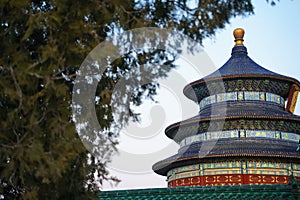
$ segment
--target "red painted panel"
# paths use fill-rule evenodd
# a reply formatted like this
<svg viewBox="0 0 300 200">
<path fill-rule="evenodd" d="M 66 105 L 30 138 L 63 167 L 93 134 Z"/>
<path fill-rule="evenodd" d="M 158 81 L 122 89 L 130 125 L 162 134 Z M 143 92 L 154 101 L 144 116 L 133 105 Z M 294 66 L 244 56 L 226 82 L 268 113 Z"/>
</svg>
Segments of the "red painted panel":
<svg viewBox="0 0 300 200">
<path fill-rule="evenodd" d="M 220 175 L 198 176 L 180 179 L 171 181 L 168 183 L 168 187 L 189 186 L 207 186 L 228 185 L 232 185 L 253 184 L 286 184 L 290 181 L 289 176 L 264 175 L 250 174 L 230 174 L 226 175 Z M 300 177 L 296 177 L 295 176 L 296 180 L 300 180 Z"/>
</svg>

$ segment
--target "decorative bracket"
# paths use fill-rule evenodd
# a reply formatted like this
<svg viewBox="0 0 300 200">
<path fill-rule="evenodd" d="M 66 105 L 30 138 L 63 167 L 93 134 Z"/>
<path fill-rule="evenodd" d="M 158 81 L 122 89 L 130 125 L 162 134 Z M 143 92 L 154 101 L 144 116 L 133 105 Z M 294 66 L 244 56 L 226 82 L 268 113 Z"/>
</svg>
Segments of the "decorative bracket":
<svg viewBox="0 0 300 200">
<path fill-rule="evenodd" d="M 287 102 L 286 109 L 288 111 L 292 113 L 294 113 L 297 101 L 299 90 L 300 92 L 300 88 L 295 84 L 293 84 L 290 89 Z"/>
</svg>

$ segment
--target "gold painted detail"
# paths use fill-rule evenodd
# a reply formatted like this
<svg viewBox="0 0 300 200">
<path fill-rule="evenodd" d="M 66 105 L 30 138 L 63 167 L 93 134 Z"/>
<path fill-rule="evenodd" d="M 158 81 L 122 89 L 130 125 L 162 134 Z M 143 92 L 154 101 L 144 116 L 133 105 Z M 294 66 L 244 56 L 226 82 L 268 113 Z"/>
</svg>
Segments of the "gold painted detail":
<svg viewBox="0 0 300 200">
<path fill-rule="evenodd" d="M 206 132 L 191 136 L 184 139 L 180 142 L 180 147 L 184 147 L 183 146 L 192 144 L 192 143 L 204 141 L 217 139 L 224 138 L 250 138 L 254 137 L 265 138 L 270 138 L 286 140 L 297 142 L 300 140 L 300 135 L 293 133 L 276 131 L 262 130 L 231 130 L 229 131 L 222 131 Z"/>
<path fill-rule="evenodd" d="M 200 108 L 201 109 L 208 105 L 215 103 L 231 101 L 262 101 L 271 102 L 279 104 L 283 107 L 285 106 L 285 102 L 284 98 L 276 94 L 266 92 L 252 91 L 235 91 L 237 92 L 221 93 L 217 94 L 206 97 L 201 100 L 199 104 Z"/>
<path fill-rule="evenodd" d="M 243 174 L 256 175 L 254 179 L 257 179 L 258 174 L 262 179 L 260 180 L 263 181 L 262 176 L 266 175 L 283 176 L 287 176 L 292 174 L 296 177 L 300 177 L 300 165 L 298 164 L 283 163 L 263 162 L 245 161 L 247 162 L 232 161 L 234 162 L 205 163 L 196 165 L 191 165 L 183 167 L 176 168 L 169 171 L 167 180 L 168 182 L 184 178 L 190 178 L 204 175 L 205 176 L 214 175 L 215 178 L 221 175 L 227 175 L 229 176 L 235 174 Z M 212 180 L 206 180 L 214 183 L 217 179 Z M 186 169 L 194 169 L 194 170 L 186 171 Z M 196 171 L 195 168 L 199 168 Z M 257 182 L 257 180 L 252 181 Z"/>
</svg>

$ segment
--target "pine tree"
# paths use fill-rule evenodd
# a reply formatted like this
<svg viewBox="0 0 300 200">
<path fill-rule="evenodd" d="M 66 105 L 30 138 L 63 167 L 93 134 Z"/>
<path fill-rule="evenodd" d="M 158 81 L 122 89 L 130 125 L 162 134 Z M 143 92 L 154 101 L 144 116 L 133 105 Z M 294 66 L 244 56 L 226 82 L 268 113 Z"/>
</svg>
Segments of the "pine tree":
<svg viewBox="0 0 300 200">
<path fill-rule="evenodd" d="M 243 1 L 235 0 L 206 0 L 202 1 L 180 0 L 166 1 L 150 0 L 141 1 L 129 0 L 87 0 L 81 1 L 59 0 L 1 0 L 0 5 L 0 180 L 0 198 L 11 199 L 82 199 L 95 198 L 96 193 L 103 180 L 118 181 L 115 177 L 111 176 L 106 169 L 109 157 L 95 158 L 86 150 L 76 132 L 72 117 L 72 91 L 77 70 L 84 59 L 93 48 L 110 36 L 117 30 L 127 30 L 144 27 L 151 27 L 172 28 L 187 35 L 196 41 L 201 43 L 204 38 L 212 36 L 219 29 L 224 28 L 231 18 L 236 16 L 253 14 L 253 6 L 250 0 Z M 115 84 L 122 75 L 133 68 L 135 63 L 146 63 L 156 59 L 159 66 L 163 64 L 172 64 L 165 52 L 156 51 L 154 52 L 141 52 L 135 60 L 128 61 L 130 53 L 114 61 L 99 84 L 97 90 L 100 102 L 96 103 L 99 123 L 108 129 L 114 121 L 110 104 L 110 96 Z M 142 103 L 142 96 L 152 97 L 158 87 L 157 83 L 153 82 L 136 89 L 131 98 L 133 104 L 138 105 Z M 106 151 L 113 149 L 117 142 L 118 134 L 107 131 L 107 137 L 110 141 Z M 157 76 L 166 76 L 169 70 L 159 67 L 160 71 Z M 135 118 L 136 114 L 130 110 L 130 117 Z"/>
</svg>

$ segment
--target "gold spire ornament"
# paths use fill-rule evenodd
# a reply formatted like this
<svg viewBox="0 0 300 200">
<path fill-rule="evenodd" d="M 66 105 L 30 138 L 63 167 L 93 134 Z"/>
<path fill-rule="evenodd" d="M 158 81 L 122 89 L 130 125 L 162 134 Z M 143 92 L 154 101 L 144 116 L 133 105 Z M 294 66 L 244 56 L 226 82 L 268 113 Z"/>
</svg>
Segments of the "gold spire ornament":
<svg viewBox="0 0 300 200">
<path fill-rule="evenodd" d="M 235 29 L 233 32 L 233 34 L 235 38 L 234 42 L 235 40 L 235 46 L 243 46 L 243 43 L 244 39 L 243 41 L 244 33 L 245 33 L 244 29 L 240 28 Z"/>
</svg>

